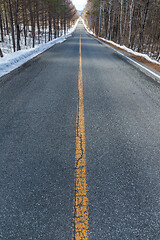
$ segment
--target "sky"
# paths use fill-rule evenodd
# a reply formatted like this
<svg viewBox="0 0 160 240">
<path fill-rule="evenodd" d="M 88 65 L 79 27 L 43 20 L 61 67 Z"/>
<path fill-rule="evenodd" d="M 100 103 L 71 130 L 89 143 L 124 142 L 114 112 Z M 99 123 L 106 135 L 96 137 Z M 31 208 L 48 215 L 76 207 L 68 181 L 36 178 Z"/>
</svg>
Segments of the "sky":
<svg viewBox="0 0 160 240">
<path fill-rule="evenodd" d="M 87 2 L 87 0 L 72 0 L 72 1 L 75 6 L 77 10 L 83 10 L 85 6 L 85 5 Z"/>
</svg>

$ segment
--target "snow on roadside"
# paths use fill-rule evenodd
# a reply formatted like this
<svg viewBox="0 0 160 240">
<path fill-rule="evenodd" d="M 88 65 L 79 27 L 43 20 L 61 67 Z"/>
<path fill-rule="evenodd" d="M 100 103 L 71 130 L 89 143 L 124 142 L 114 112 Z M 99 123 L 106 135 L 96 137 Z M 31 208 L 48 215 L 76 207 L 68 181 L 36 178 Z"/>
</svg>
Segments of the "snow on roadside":
<svg viewBox="0 0 160 240">
<path fill-rule="evenodd" d="M 132 50 L 133 49 L 127 48 L 127 47 L 123 45 L 123 46 L 116 43 L 112 41 L 108 40 L 107 40 L 104 38 L 99 37 L 99 39 L 105 41 L 107 43 L 109 43 L 119 48 L 128 52 L 129 53 L 133 54 L 133 55 L 142 57 L 149 61 L 153 63 L 157 63 L 156 64 L 160 65 L 160 62 L 157 61 L 150 58 L 147 54 L 143 54 Z M 85 23 L 83 19 L 82 20 L 82 21 L 87 32 L 92 35 L 96 37 L 97 37 L 93 32 L 89 30 Z"/>
<path fill-rule="evenodd" d="M 66 35 L 62 36 L 44 44 L 40 44 L 40 45 L 35 47 L 35 48 L 30 49 L 22 50 L 15 52 L 9 54 L 4 56 L 3 58 L 0 58 L 0 77 L 1 77 L 24 64 L 25 63 L 43 52 L 55 45 L 55 44 L 64 42 L 66 39 L 67 38 L 71 36 L 71 35 L 75 30 L 77 26 L 79 20 L 79 18 L 73 28 L 70 29 Z"/>
</svg>

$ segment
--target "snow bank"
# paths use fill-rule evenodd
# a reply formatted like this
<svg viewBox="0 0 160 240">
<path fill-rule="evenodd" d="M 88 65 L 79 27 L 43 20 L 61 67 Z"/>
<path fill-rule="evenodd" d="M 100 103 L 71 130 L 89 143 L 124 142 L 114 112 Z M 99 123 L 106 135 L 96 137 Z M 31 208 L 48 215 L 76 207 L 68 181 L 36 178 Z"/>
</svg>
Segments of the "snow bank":
<svg viewBox="0 0 160 240">
<path fill-rule="evenodd" d="M 66 35 L 62 36 L 51 41 L 45 44 L 42 44 L 31 49 L 22 50 L 12 53 L 9 54 L 0 59 L 0 77 L 1 77 L 15 69 L 19 67 L 36 56 L 50 48 L 55 45 L 55 44 L 64 42 L 66 39 L 67 38 L 71 36 L 71 35 L 75 30 L 77 26 L 79 20 L 79 18 L 73 28 L 70 29 Z"/>
<path fill-rule="evenodd" d="M 104 39 L 104 38 L 99 37 L 99 39 L 105 41 L 107 43 L 109 43 L 119 48 L 128 52 L 129 53 L 133 54 L 133 55 L 142 57 L 149 61 L 153 63 L 159 64 L 160 66 L 160 63 L 157 61 L 150 58 L 147 54 L 143 54 L 132 50 L 133 49 L 128 48 L 125 46 L 124 45 L 122 46 L 112 41 Z M 87 32 L 96 37 L 96 36 L 93 32 L 89 30 L 85 23 L 83 19 L 82 19 L 84 26 Z"/>
</svg>

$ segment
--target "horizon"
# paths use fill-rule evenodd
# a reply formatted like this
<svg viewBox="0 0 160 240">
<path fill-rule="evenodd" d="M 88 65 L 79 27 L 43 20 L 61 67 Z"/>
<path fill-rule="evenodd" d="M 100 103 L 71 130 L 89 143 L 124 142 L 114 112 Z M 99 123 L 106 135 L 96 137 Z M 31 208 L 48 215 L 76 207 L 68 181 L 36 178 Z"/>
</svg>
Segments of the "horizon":
<svg viewBox="0 0 160 240">
<path fill-rule="evenodd" d="M 81 0 L 81 4 L 80 2 L 79 4 L 80 1 L 78 0 L 72 0 L 73 3 L 77 10 L 82 11 L 84 9 L 87 2 L 87 0 Z"/>
</svg>

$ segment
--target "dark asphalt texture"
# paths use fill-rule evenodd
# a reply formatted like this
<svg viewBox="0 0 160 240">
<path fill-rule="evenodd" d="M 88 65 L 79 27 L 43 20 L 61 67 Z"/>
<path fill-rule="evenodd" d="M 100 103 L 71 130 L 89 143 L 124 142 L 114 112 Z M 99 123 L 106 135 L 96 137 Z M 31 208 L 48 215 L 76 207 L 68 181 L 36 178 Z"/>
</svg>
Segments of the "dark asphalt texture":
<svg viewBox="0 0 160 240">
<path fill-rule="evenodd" d="M 160 85 L 150 78 L 108 47 L 87 35 L 80 23 L 73 35 L 62 44 L 58 44 L 17 70 L 0 79 L 0 228 L 0 240 L 72 240 L 72 234 L 75 148 L 79 55 L 79 46 L 80 28 L 82 37 L 82 54 L 86 140 L 87 172 L 89 207 L 90 234 L 89 239 L 96 240 L 160 240 Z"/>
</svg>

